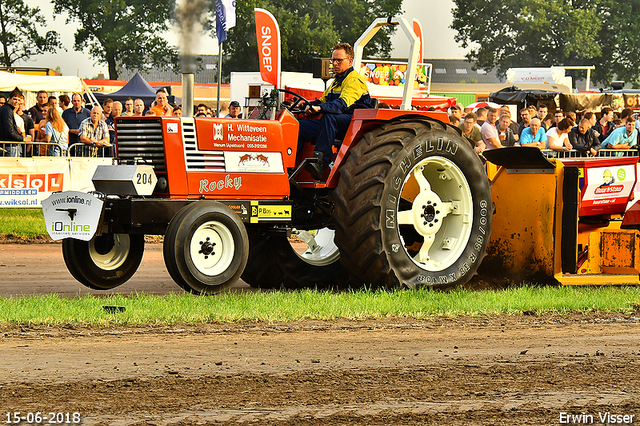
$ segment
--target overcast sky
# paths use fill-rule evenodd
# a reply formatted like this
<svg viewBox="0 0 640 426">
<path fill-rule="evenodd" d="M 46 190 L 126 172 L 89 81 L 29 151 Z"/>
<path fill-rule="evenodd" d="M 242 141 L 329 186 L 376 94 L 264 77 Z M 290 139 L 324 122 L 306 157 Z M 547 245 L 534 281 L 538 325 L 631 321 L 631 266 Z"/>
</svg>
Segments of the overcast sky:
<svg viewBox="0 0 640 426">
<path fill-rule="evenodd" d="M 453 5 L 453 0 L 404 0 L 403 8 L 405 12 L 404 17 L 411 23 L 412 19 L 417 18 L 422 24 L 425 39 L 424 44 L 424 58 L 443 58 L 454 59 L 464 57 L 465 50 L 458 47 L 454 40 L 454 31 L 449 28 L 452 21 L 451 9 Z M 76 26 L 72 23 L 65 25 L 66 16 L 53 16 L 53 8 L 49 0 L 29 0 L 25 2 L 32 7 L 39 6 L 51 29 L 57 30 L 61 37 L 61 41 L 67 52 L 61 51 L 55 55 L 48 54 L 36 56 L 26 63 L 18 64 L 30 66 L 45 67 L 55 69 L 58 65 L 64 75 L 77 75 L 83 78 L 92 78 L 102 72 L 108 79 L 108 70 L 106 65 L 95 63 L 87 53 L 75 52 L 73 48 Z M 397 32 L 393 39 L 394 46 L 398 46 L 397 51 L 393 53 L 393 57 L 406 57 L 408 53 L 408 45 L 405 35 Z M 214 39 L 202 38 L 200 53 L 217 54 L 217 43 Z M 172 42 L 177 43 L 177 36 L 173 36 Z"/>
</svg>

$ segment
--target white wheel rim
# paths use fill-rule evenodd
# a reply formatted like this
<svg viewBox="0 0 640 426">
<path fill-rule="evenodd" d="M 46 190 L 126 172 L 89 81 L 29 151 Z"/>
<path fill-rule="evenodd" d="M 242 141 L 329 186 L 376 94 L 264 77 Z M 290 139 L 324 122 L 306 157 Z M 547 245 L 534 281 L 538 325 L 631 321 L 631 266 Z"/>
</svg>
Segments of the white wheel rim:
<svg viewBox="0 0 640 426">
<path fill-rule="evenodd" d="M 215 221 L 211 221 L 200 225 L 194 233 L 189 246 L 191 260 L 198 271 L 206 275 L 211 276 L 219 275 L 226 271 L 230 266 L 234 256 L 235 246 L 233 237 L 231 232 L 226 226 L 219 222 Z"/>
<path fill-rule="evenodd" d="M 89 253 L 91 258 L 95 265 L 104 270 L 115 270 L 122 266 L 125 262 L 129 255 L 131 245 L 129 235 L 125 234 L 113 234 L 113 245 L 109 252 L 103 254 L 97 251 L 95 244 L 95 238 L 90 241 L 89 246 Z"/>
<path fill-rule="evenodd" d="M 314 266 L 326 266 L 332 264 L 338 260 L 340 256 L 339 250 L 335 243 L 335 231 L 328 228 L 317 229 L 319 230 L 298 231 L 294 231 L 294 235 L 306 243 L 307 247 L 304 253 L 298 253 L 294 248 L 294 252 L 305 262 Z"/>
<path fill-rule="evenodd" d="M 398 225 L 406 225 L 412 227 L 404 229 L 419 233 L 423 241 L 419 243 L 414 242 L 409 248 L 405 242 L 405 237 L 409 238 L 408 231 L 403 237 L 403 228 L 398 229 L 405 250 L 415 263 L 422 268 L 429 271 L 440 271 L 446 269 L 459 259 L 468 244 L 472 229 L 473 217 L 473 205 L 471 192 L 468 182 L 460 168 L 450 160 L 443 157 L 434 156 L 426 159 L 417 164 L 405 179 L 401 193 L 401 198 L 412 203 L 412 208 L 398 212 Z"/>
</svg>

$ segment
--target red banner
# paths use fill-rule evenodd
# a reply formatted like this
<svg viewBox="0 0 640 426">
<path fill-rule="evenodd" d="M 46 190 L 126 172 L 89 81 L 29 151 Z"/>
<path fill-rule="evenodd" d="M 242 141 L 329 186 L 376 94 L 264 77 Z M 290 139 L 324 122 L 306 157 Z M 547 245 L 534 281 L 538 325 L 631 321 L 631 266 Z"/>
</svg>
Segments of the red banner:
<svg viewBox="0 0 640 426">
<path fill-rule="evenodd" d="M 417 19 L 413 18 L 413 30 L 416 36 L 418 37 L 419 41 L 419 50 L 418 63 L 422 63 L 423 61 L 423 50 L 424 46 L 423 41 L 423 34 L 422 27 L 420 23 Z"/>
<path fill-rule="evenodd" d="M 262 80 L 266 82 L 272 84 L 278 89 L 280 86 L 281 55 L 280 36 L 279 28 L 275 18 L 271 13 L 263 9 L 255 8 L 255 17 L 257 42 L 259 53 L 259 66 Z"/>
</svg>

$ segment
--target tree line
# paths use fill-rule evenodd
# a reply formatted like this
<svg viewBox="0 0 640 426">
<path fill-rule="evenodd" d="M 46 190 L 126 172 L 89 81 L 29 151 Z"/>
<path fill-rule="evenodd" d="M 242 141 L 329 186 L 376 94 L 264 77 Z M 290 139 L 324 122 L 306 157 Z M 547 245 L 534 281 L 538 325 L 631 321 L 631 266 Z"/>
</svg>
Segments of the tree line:
<svg viewBox="0 0 640 426">
<path fill-rule="evenodd" d="M 635 15 L 640 5 L 640 0 L 631 0 L 623 2 L 608 0 L 505 0 L 498 2 L 482 0 L 454 0 L 452 28 L 458 32 L 455 39 L 463 48 L 470 48 L 467 58 L 478 68 L 489 70 L 496 69 L 499 75 L 504 75 L 509 67 L 534 67 L 595 65 L 596 69 L 592 74 L 592 80 L 608 85 L 613 79 L 623 80 L 638 88 L 640 84 L 640 76 L 638 64 L 640 60 L 640 22 Z"/>
<path fill-rule="evenodd" d="M 457 31 L 455 39 L 462 47 L 470 49 L 467 57 L 478 69 L 495 70 L 503 76 L 510 67 L 589 65 L 597 66 L 591 77 L 594 81 L 607 84 L 615 77 L 640 87 L 640 21 L 635 16 L 640 0 L 622 2 L 611 0 L 506 0 L 499 2 L 480 0 L 454 0 L 452 28 Z M 243 0 L 236 3 L 236 26 L 230 29 L 223 50 L 224 75 L 234 71 L 258 71 L 258 60 L 253 10 L 257 7 L 269 10 L 278 20 L 281 33 L 283 70 L 310 72 L 313 57 L 329 57 L 333 45 L 343 41 L 353 43 L 375 17 L 396 16 L 402 13 L 402 0 Z M 180 69 L 179 48 L 170 45 L 162 36 L 182 16 L 175 0 L 53 0 L 54 15 L 67 14 L 67 23 L 78 23 L 73 49 L 88 53 L 96 62 L 108 65 L 109 79 L 117 79 L 120 69 L 138 70 L 146 66 Z M 0 64 L 10 66 L 39 54 L 50 53 L 62 48 L 58 32 L 46 29 L 47 20 L 38 7 L 29 7 L 24 0 L 0 0 Z M 388 57 L 392 49 L 390 39 L 393 29 L 387 28 L 378 33 L 366 49 L 365 56 Z M 196 0 L 202 2 L 203 15 L 195 17 L 211 35 L 215 37 L 215 0 Z M 425 40 L 426 46 L 438 40 Z"/>
<path fill-rule="evenodd" d="M 244 0 L 236 2 L 236 26 L 229 30 L 223 50 L 223 65 L 225 74 L 234 71 L 258 71 L 258 58 L 253 9 L 257 7 L 269 10 L 277 19 L 280 27 L 282 46 L 282 71 L 310 71 L 313 57 L 330 56 L 332 46 L 342 41 L 353 43 L 372 21 L 375 16 L 395 16 L 401 13 L 401 0 L 305 0 Z M 166 68 L 180 72 L 180 58 L 178 48 L 169 44 L 162 35 L 177 23 L 179 28 L 186 12 L 173 0 L 52 0 L 55 15 L 67 14 L 67 24 L 74 22 L 79 26 L 74 35 L 74 50 L 87 52 L 98 63 L 108 65 L 109 79 L 117 79 L 121 69 L 138 70 L 148 66 Z M 40 31 L 47 21 L 38 7 L 29 8 L 23 0 L 0 0 L 0 42 L 4 48 L 0 54 L 0 62 L 8 67 L 38 54 L 51 53 L 62 48 L 57 31 Z M 392 47 L 390 39 L 393 29 L 386 29 L 377 34 L 368 49 L 368 54 L 388 57 Z M 205 30 L 215 37 L 215 0 L 199 0 L 204 2 L 202 16 L 191 17 L 199 22 Z"/>
</svg>

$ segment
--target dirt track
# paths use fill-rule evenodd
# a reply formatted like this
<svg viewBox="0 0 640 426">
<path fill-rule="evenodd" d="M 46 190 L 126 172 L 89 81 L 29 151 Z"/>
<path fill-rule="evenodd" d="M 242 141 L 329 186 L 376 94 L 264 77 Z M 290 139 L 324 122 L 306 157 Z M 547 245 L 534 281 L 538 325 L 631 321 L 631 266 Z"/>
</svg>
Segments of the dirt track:
<svg viewBox="0 0 640 426">
<path fill-rule="evenodd" d="M 603 321 L 593 317 L 556 318 L 519 317 L 422 321 L 391 320 L 359 322 L 221 325 L 208 325 L 195 329 L 129 330 L 4 330 L 0 352 L 4 367 L 0 373 L 0 414 L 14 411 L 81 412 L 85 425 L 170 425 L 221 424 L 300 425 L 449 425 L 506 424 L 547 425 L 560 424 L 561 412 L 592 414 L 597 420 L 599 412 L 632 415 L 640 414 L 638 319 L 619 318 Z"/>
<path fill-rule="evenodd" d="M 67 296 L 83 294 L 108 294 L 115 293 L 128 294 L 138 292 L 150 294 L 183 293 L 182 289 L 176 285 L 169 275 L 163 262 L 162 244 L 156 243 L 146 244 L 142 264 L 131 280 L 115 289 L 108 291 L 95 291 L 87 288 L 75 280 L 67 270 L 62 257 L 61 244 L 57 243 L 46 243 L 42 244 L 0 244 L 0 297 L 27 294 L 45 294 L 54 292 Z M 245 282 L 238 282 L 234 288 L 235 291 L 243 291 L 251 289 Z"/>
<path fill-rule="evenodd" d="M 602 424 L 598 413 L 633 416 L 634 423 L 640 423 L 639 336 L 640 316 L 592 314 L 563 317 L 512 316 L 419 321 L 400 319 L 354 322 L 304 322 L 281 324 L 249 324 L 147 329 L 31 329 L 12 326 L 0 329 L 0 420 L 7 421 L 6 412 L 80 412 L 85 425 L 187 425 L 210 424 L 309 425 L 558 425 L 566 415 L 593 415 L 593 424 Z M 42 275 L 25 253 L 16 265 L 10 258 L 23 249 L 0 245 L 0 286 L 6 286 L 7 280 L 21 282 L 25 293 L 47 289 L 52 284 L 66 289 L 68 277 L 63 265 L 45 268 L 48 284 L 41 283 Z M 149 250 L 141 274 L 135 288 L 145 280 L 156 284 L 150 292 L 166 292 L 173 284 Z M 31 253 L 39 253 L 43 264 L 45 248 L 31 246 Z M 81 287 L 64 290 L 72 294 L 85 291 Z"/>
</svg>

